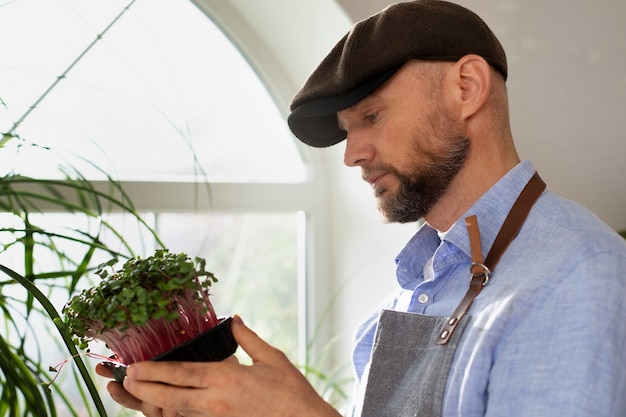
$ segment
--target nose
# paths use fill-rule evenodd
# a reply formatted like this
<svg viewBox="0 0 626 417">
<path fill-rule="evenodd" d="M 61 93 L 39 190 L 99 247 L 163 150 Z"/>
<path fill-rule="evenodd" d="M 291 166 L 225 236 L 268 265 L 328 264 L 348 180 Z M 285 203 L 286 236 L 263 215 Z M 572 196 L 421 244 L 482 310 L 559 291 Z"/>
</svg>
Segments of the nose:
<svg viewBox="0 0 626 417">
<path fill-rule="evenodd" d="M 372 161 L 375 155 L 375 151 L 371 144 L 366 141 L 363 136 L 358 134 L 358 132 L 349 132 L 345 141 L 344 164 L 349 167 L 362 166 Z"/>
</svg>

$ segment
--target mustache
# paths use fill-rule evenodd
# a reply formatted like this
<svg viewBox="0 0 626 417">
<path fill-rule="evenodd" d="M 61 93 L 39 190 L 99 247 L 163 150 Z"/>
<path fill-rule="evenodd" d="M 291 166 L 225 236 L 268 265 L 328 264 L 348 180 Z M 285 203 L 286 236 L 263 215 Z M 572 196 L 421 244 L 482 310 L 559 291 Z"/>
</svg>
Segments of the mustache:
<svg viewBox="0 0 626 417">
<path fill-rule="evenodd" d="M 394 174 L 392 175 L 401 176 L 398 170 L 392 166 L 387 164 L 379 163 L 378 164 L 365 166 L 362 167 L 361 177 L 363 181 L 368 182 L 370 179 L 375 178 L 384 174 L 389 173 Z"/>
</svg>

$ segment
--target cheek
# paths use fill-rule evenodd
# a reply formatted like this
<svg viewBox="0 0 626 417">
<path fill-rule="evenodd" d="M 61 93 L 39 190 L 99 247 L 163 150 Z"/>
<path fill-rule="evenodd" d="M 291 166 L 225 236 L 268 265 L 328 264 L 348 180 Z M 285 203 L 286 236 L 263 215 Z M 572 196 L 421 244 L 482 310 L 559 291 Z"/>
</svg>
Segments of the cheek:
<svg viewBox="0 0 626 417">
<path fill-rule="evenodd" d="M 401 173 L 415 172 L 416 166 L 418 167 L 427 160 L 430 153 L 438 145 L 436 136 L 435 127 L 432 122 L 427 116 L 421 115 L 416 115 L 416 112 L 406 110 L 401 114 L 397 114 L 397 117 L 390 118 L 385 121 L 384 129 L 380 131 L 378 151 L 382 160 L 386 163 L 391 165 Z"/>
<path fill-rule="evenodd" d="M 401 157 L 415 147 L 416 138 L 418 137 L 416 128 L 413 123 L 399 120 L 387 124 L 385 128 L 381 133 L 381 144 L 386 153 L 397 157 Z"/>
<path fill-rule="evenodd" d="M 413 172 L 417 164 L 417 166 L 424 162 L 426 155 L 428 155 L 429 150 L 424 143 L 425 139 L 423 133 L 418 129 L 414 127 L 413 129 L 404 129 L 396 135 L 394 143 L 390 145 L 390 147 L 396 155 L 397 167 L 402 173 Z"/>
</svg>

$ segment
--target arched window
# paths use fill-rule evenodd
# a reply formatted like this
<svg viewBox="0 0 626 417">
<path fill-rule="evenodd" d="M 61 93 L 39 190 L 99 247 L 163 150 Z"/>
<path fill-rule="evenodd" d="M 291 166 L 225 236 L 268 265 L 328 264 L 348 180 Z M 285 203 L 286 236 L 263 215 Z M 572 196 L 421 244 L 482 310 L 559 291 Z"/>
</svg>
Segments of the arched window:
<svg viewBox="0 0 626 417">
<path fill-rule="evenodd" d="M 304 212 L 310 203 L 307 168 L 282 116 L 267 90 L 239 52 L 213 23 L 188 0 L 160 0 L 138 1 L 31 0 L 6 3 L 0 14 L 0 36 L 3 40 L 3 58 L 0 64 L 0 130 L 4 135 L 0 156 L 2 175 L 16 172 L 38 178 L 59 178 L 59 160 L 69 164 L 98 186 L 106 187 L 107 174 L 120 181 L 140 214 L 153 227 L 170 250 L 207 258 L 207 267 L 221 280 L 214 288 L 214 300 L 220 314 L 241 314 L 263 337 L 284 350 L 297 362 L 302 345 L 302 314 Z M 41 214 L 51 229 L 75 222 L 71 213 L 46 212 Z M 148 253 L 156 246 L 148 236 L 130 237 Z M 19 253 L 6 250 L 0 254 L 2 261 L 19 265 Z M 110 213 L 108 220 L 124 229 L 125 215 Z"/>
</svg>

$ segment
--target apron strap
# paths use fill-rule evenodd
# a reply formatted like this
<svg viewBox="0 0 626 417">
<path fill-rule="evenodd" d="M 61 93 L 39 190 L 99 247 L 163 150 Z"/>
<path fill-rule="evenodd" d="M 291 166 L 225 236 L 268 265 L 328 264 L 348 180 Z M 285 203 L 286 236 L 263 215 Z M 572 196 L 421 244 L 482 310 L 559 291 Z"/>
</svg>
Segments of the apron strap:
<svg viewBox="0 0 626 417">
<path fill-rule="evenodd" d="M 464 297 L 442 329 L 435 344 L 440 345 L 446 345 L 458 324 L 468 310 L 475 298 L 489 281 L 491 273 L 507 248 L 519 231 L 533 205 L 545 189 L 546 185 L 536 171 L 518 197 L 508 214 L 483 264 L 479 230 L 475 214 L 465 219 L 469 237 L 472 257 L 470 285 Z"/>
</svg>

